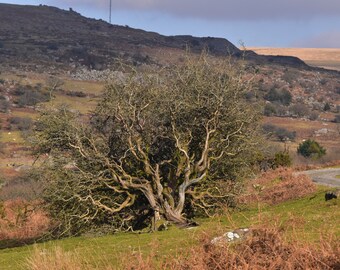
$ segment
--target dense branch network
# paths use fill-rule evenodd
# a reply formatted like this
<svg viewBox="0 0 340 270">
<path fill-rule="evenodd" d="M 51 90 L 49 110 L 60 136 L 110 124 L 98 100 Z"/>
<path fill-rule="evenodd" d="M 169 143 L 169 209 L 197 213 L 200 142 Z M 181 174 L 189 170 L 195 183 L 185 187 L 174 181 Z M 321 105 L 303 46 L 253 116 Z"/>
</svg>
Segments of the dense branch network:
<svg viewBox="0 0 340 270">
<path fill-rule="evenodd" d="M 231 195 L 236 179 L 235 174 L 246 161 L 246 157 L 256 147 L 256 125 L 258 115 L 244 99 L 244 93 L 249 90 L 248 81 L 244 81 L 244 74 L 230 62 L 212 62 L 205 56 L 197 60 L 190 60 L 179 67 L 141 74 L 132 71 L 122 80 L 108 85 L 102 99 L 87 125 L 80 125 L 75 119 L 67 121 L 67 125 L 59 134 L 63 144 L 57 144 L 53 149 L 57 154 L 60 164 L 73 161 L 75 169 L 66 171 L 55 160 L 54 167 L 58 167 L 63 174 L 65 184 L 65 173 L 71 179 L 65 186 L 66 192 L 58 192 L 53 195 L 80 205 L 73 206 L 75 216 L 80 219 L 94 219 L 103 212 L 114 216 L 121 223 L 140 219 L 142 213 L 152 214 L 155 222 L 161 218 L 182 225 L 188 224 L 187 211 L 188 205 L 201 209 L 207 214 L 209 208 L 215 209 L 217 202 Z M 41 141 L 50 143 L 55 139 L 45 130 L 42 134 Z M 234 180 L 234 185 L 230 184 L 227 180 Z M 63 179 L 57 175 L 55 179 Z"/>
</svg>

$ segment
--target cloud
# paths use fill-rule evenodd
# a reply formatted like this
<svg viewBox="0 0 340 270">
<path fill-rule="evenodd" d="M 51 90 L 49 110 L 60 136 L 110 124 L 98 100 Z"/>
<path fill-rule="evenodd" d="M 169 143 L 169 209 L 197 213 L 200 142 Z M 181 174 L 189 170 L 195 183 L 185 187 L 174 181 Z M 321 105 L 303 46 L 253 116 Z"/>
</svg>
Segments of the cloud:
<svg viewBox="0 0 340 270">
<path fill-rule="evenodd" d="M 324 32 L 308 38 L 298 41 L 293 44 L 295 46 L 301 47 L 318 48 L 340 48 L 340 32 L 338 31 L 332 31 L 330 32 Z"/>
<path fill-rule="evenodd" d="M 158 11 L 175 16 L 186 17 L 191 17 L 203 19 L 232 21 L 239 20 L 274 20 L 272 19 L 283 20 L 290 19 L 301 20 L 312 19 L 316 17 L 336 16 L 340 16 L 340 0 L 328 0 L 324 1 L 320 0 L 209 0 L 211 1 L 203 0 L 112 0 L 112 4 L 113 10 Z M 85 6 L 102 9 L 107 8 L 109 4 L 109 0 L 48 0 L 49 4 L 66 4 L 76 9 L 77 6 Z"/>
</svg>

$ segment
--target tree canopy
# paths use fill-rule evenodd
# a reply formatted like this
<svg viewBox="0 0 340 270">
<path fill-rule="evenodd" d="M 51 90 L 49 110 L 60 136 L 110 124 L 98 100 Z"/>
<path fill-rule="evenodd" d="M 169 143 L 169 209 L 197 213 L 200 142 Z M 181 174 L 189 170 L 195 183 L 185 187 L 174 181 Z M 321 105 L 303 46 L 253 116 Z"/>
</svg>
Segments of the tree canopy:
<svg viewBox="0 0 340 270">
<path fill-rule="evenodd" d="M 213 61 L 203 56 L 198 59 L 190 59 L 178 66 L 140 73 L 130 69 L 124 77 L 107 85 L 101 100 L 89 119 L 85 117 L 82 120 L 65 108 L 44 113 L 37 125 L 37 151 L 41 153 L 49 152 L 50 157 L 42 176 L 45 183 L 45 199 L 52 215 L 58 220 L 62 229 L 73 234 L 80 233 L 85 228 L 107 224 L 116 229 L 138 229 L 152 222 L 154 226 L 161 219 L 183 226 L 190 224 L 189 219 L 199 213 L 209 215 L 222 205 L 232 205 L 237 194 L 241 175 L 248 172 L 258 148 L 258 128 L 259 110 L 246 101 L 245 94 L 252 85 L 239 65 L 230 61 Z"/>
</svg>

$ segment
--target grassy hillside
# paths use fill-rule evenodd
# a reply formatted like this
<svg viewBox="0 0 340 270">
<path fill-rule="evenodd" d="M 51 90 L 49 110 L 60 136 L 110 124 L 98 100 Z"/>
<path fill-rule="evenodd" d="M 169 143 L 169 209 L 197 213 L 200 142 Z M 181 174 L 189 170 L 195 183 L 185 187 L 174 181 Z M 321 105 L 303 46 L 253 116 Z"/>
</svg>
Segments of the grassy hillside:
<svg viewBox="0 0 340 270">
<path fill-rule="evenodd" d="M 272 226 L 283 231 L 284 238 L 297 240 L 301 243 L 318 243 L 321 238 L 326 239 L 331 236 L 340 239 L 340 227 L 339 204 L 336 200 L 324 202 L 324 188 L 320 187 L 317 192 L 300 199 L 290 201 L 274 206 L 259 205 L 210 219 L 200 220 L 201 226 L 191 229 L 179 229 L 172 226 L 169 231 L 142 234 L 134 233 L 124 233 L 99 237 L 87 236 L 67 239 L 18 248 L 0 250 L 0 261 L 1 269 L 27 269 L 27 259 L 41 260 L 40 256 L 54 260 L 58 259 L 58 252 L 62 254 L 59 258 L 65 260 L 65 255 L 75 258 L 77 262 L 91 268 L 102 269 L 109 266 L 115 269 L 121 269 L 123 262 L 138 260 L 139 255 L 146 256 L 152 254 L 153 260 L 160 261 L 170 255 L 183 254 L 193 247 L 200 245 L 202 238 L 212 237 L 240 227 L 257 228 L 265 228 Z"/>
</svg>

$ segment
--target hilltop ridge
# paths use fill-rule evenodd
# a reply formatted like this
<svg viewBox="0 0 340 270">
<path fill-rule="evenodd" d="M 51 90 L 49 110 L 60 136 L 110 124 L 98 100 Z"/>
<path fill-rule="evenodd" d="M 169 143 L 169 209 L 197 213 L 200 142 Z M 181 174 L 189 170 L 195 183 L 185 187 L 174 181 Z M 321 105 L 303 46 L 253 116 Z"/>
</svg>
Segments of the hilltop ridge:
<svg viewBox="0 0 340 270">
<path fill-rule="evenodd" d="M 18 67 L 29 69 L 64 68 L 68 69 L 83 66 L 99 70 L 109 67 L 117 58 L 130 61 L 135 64 L 144 63 L 148 64 L 165 62 L 188 48 L 194 53 L 198 53 L 206 49 L 214 56 L 223 56 L 230 54 L 236 57 L 245 57 L 249 60 L 261 64 L 275 64 L 309 68 L 303 61 L 295 57 L 261 56 L 252 51 L 243 52 L 226 39 L 210 37 L 194 37 L 189 35 L 173 36 L 164 36 L 154 32 L 150 32 L 125 26 L 114 25 L 101 20 L 87 18 L 71 9 L 66 10 L 44 5 L 36 6 L 5 4 L 0 4 L 0 60 L 3 65 Z"/>
</svg>

